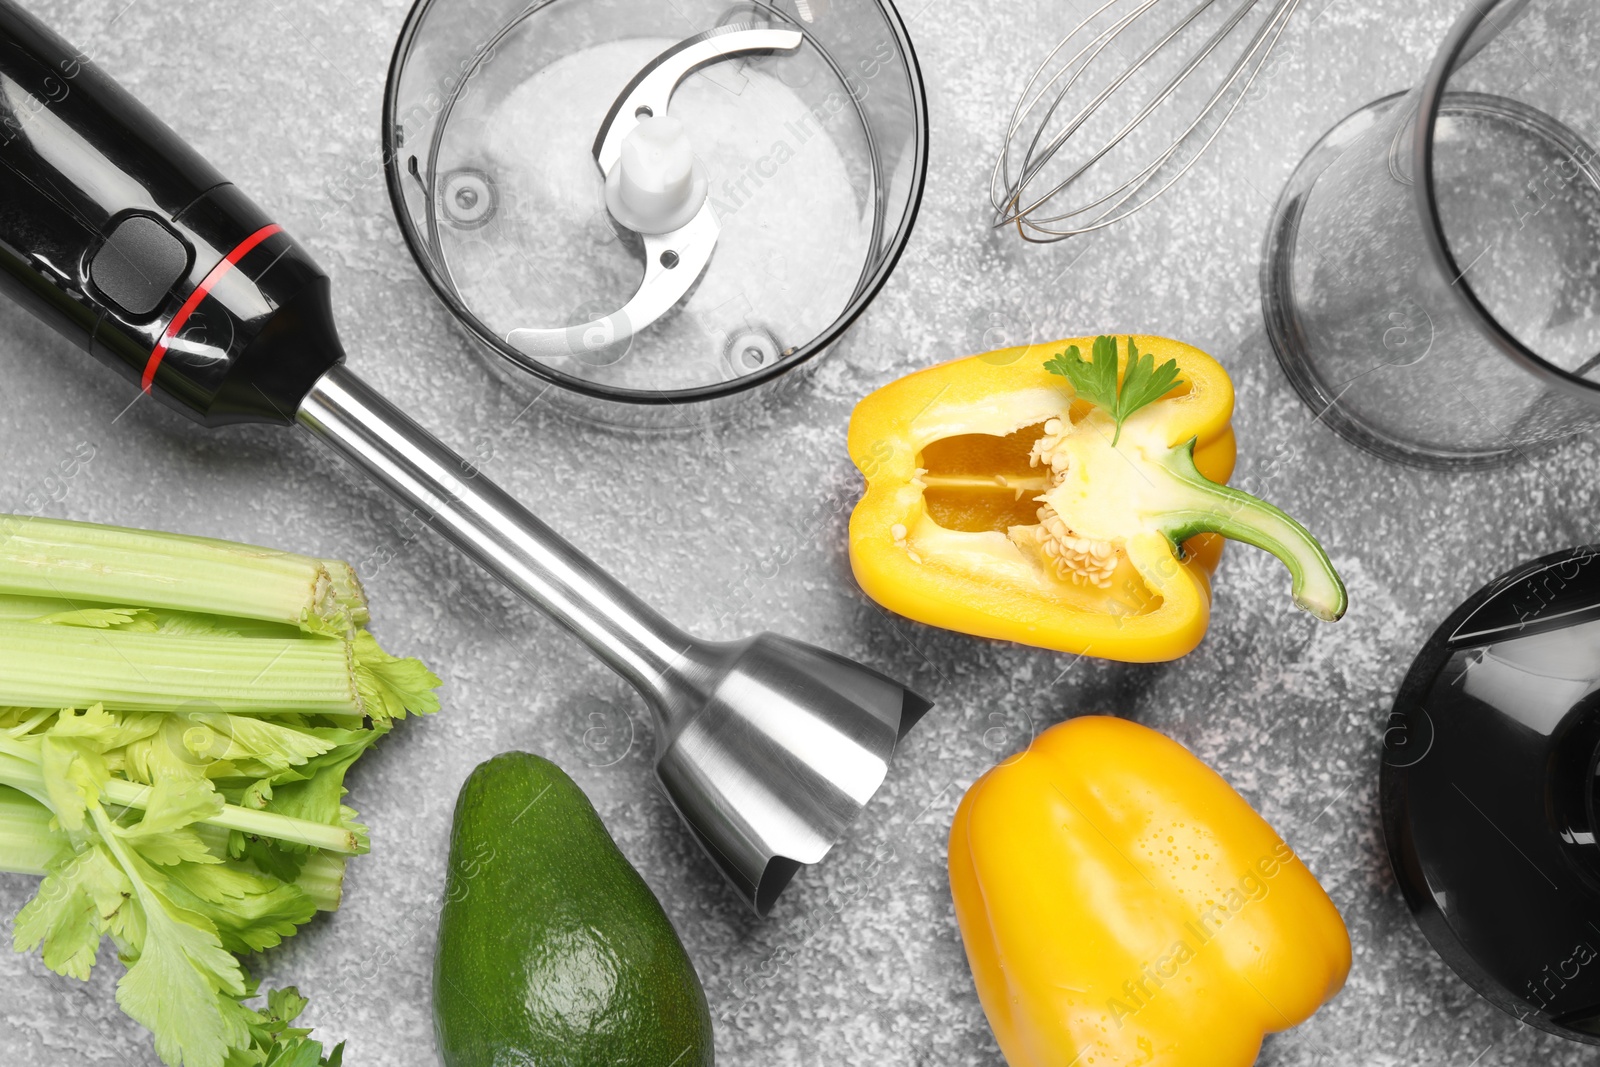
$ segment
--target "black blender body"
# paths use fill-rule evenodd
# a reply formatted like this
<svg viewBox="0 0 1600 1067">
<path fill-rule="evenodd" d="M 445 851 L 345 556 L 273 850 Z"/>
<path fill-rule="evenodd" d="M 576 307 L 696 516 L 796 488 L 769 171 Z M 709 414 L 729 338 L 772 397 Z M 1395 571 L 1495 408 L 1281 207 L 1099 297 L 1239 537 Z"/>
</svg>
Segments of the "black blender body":
<svg viewBox="0 0 1600 1067">
<path fill-rule="evenodd" d="M 246 422 L 293 423 L 298 406 L 316 381 L 342 358 L 332 315 L 328 280 L 303 248 L 166 126 L 72 46 L 9 0 L 0 0 L 0 288 L 53 327 L 164 402 L 206 425 Z"/>
<path fill-rule="evenodd" d="M 1600 753 L 1600 546 L 1547 556 L 1504 575 L 1466 601 L 1429 640 L 1400 690 L 1385 735 L 1380 791 L 1385 834 L 1393 870 L 1417 922 L 1439 954 L 1480 994 L 1525 1022 L 1574 1040 L 1600 1044 L 1600 817 L 1595 781 Z"/>
</svg>

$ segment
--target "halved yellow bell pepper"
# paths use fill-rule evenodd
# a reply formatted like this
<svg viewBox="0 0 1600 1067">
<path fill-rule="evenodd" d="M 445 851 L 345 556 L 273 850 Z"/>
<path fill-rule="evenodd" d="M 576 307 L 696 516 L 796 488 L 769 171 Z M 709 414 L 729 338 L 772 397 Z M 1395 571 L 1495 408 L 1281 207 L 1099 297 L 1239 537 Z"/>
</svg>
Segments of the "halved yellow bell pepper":
<svg viewBox="0 0 1600 1067">
<path fill-rule="evenodd" d="M 1265 547 L 1290 565 L 1297 603 L 1323 618 L 1337 618 L 1345 608 L 1345 591 L 1322 549 L 1305 529 L 1273 506 L 1223 485 L 1234 469 L 1233 390 L 1224 368 L 1200 350 L 1169 339 L 1140 336 L 1130 340 L 1157 362 L 1176 360 L 1180 384 L 1118 425 L 1110 413 L 1078 396 L 1067 378 L 1046 371 L 1045 361 L 1073 345 L 1090 346 L 1090 337 L 1003 350 L 931 367 L 893 382 L 860 401 L 849 424 L 848 449 L 868 485 L 850 521 L 850 559 L 862 590 L 884 606 L 918 621 L 982 636 L 1119 660 L 1148 663 L 1176 658 L 1195 648 L 1209 624 L 1211 576 L 1226 536 Z M 1115 352 L 1125 377 L 1128 348 L 1120 344 Z"/>
<path fill-rule="evenodd" d="M 971 787 L 957 810 L 949 841 L 949 872 L 956 913 L 980 999 L 1009 1067 L 1248 1067 L 1256 1058 L 1264 1035 L 1298 1025 L 1343 987 L 1352 960 L 1343 919 L 1311 873 L 1271 828 L 1223 779 L 1177 743 L 1146 727 L 1117 718 L 1083 717 L 1057 725 L 1037 737 L 1027 752 L 992 769 Z"/>
</svg>

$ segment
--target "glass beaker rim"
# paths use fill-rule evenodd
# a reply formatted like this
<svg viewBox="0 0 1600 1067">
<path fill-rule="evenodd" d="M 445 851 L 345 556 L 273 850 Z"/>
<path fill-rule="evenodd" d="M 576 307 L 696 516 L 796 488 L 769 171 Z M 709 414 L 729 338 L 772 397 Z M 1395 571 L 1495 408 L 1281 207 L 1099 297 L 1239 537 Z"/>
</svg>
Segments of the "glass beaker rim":
<svg viewBox="0 0 1600 1067">
<path fill-rule="evenodd" d="M 1489 20 L 1498 19 L 1501 32 L 1528 4 L 1531 0 L 1499 0 L 1486 6 L 1472 5 L 1457 21 L 1443 42 L 1420 91 L 1413 140 L 1414 189 L 1425 242 L 1448 287 L 1481 328 L 1484 336 L 1512 361 L 1566 395 L 1580 396 L 1590 403 L 1600 404 L 1600 384 L 1568 371 L 1540 356 L 1508 330 L 1478 297 L 1467 280 L 1467 273 L 1449 247 L 1439 206 L 1434 171 L 1434 137 L 1451 78 L 1486 42 L 1473 40 Z"/>
</svg>

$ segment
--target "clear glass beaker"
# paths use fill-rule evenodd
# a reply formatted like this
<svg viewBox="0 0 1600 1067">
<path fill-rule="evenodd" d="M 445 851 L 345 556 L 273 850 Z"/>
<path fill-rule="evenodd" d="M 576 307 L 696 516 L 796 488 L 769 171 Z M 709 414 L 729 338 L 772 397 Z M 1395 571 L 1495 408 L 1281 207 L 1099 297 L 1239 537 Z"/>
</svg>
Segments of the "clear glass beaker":
<svg viewBox="0 0 1600 1067">
<path fill-rule="evenodd" d="M 1388 459 L 1426 467 L 1457 469 L 1500 464 L 1600 424 L 1600 168 L 1600 97 L 1591 77 L 1600 48 L 1600 8 L 1590 0 L 1502 0 L 1476 4 L 1455 24 L 1421 87 L 1370 103 L 1332 129 L 1301 162 L 1278 203 L 1266 243 L 1261 282 L 1268 334 L 1287 376 L 1310 408 L 1345 438 Z"/>
</svg>

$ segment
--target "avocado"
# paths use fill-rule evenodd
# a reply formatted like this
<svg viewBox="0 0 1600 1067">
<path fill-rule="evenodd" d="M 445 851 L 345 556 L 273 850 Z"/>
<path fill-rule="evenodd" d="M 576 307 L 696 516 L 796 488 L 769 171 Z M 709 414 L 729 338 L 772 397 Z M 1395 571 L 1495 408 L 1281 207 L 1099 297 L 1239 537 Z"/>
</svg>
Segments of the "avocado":
<svg viewBox="0 0 1600 1067">
<path fill-rule="evenodd" d="M 688 955 L 656 897 L 614 843 L 585 794 L 558 766 L 536 755 L 510 751 L 480 764 L 464 783 L 455 809 L 445 901 L 441 912 L 433 988 L 436 1042 L 445 1067 L 709 1067 L 713 1062 L 712 1025 L 705 995 Z"/>
</svg>

